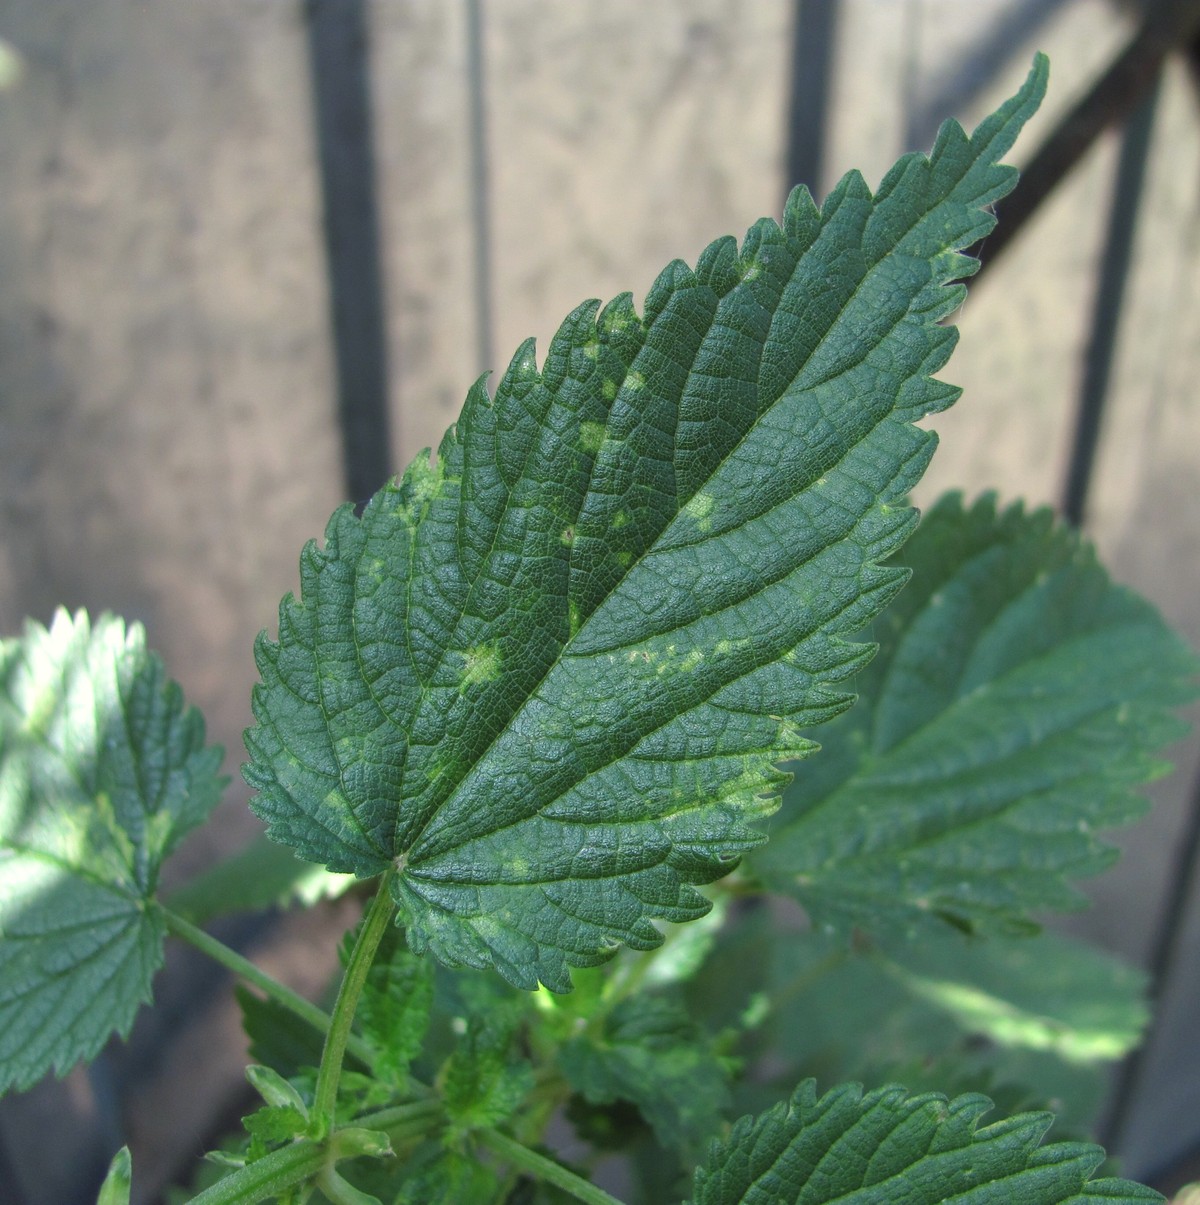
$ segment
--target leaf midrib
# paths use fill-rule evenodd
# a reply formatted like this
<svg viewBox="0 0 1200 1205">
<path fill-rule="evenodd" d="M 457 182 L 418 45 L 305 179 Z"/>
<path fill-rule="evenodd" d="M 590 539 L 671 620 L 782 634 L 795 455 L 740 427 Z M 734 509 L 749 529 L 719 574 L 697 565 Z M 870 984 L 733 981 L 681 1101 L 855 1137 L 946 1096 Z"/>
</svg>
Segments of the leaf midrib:
<svg viewBox="0 0 1200 1205">
<path fill-rule="evenodd" d="M 905 230 L 904 235 L 899 239 L 878 258 L 871 262 L 868 270 L 864 272 L 856 286 L 839 310 L 833 322 L 828 326 L 791 379 L 780 391 L 778 396 L 761 412 L 742 436 L 714 466 L 706 479 L 705 483 L 713 478 L 757 428 L 765 415 L 777 405 L 787 395 L 813 358 L 824 345 L 838 327 L 845 310 L 850 303 L 866 286 L 880 267 L 901 251 L 901 244 L 915 228 L 927 220 L 942 205 L 946 203 L 946 197 L 961 183 L 965 176 L 960 176 L 955 179 L 946 193 L 940 194 L 935 202 L 915 218 Z M 509 730 L 516 719 L 523 711 L 531 698 L 535 695 L 552 671 L 558 667 L 569 653 L 570 644 L 579 638 L 602 608 L 598 606 L 587 618 L 576 633 L 567 641 L 548 665 L 538 682 L 532 686 L 520 704 L 506 722 L 494 735 L 491 741 L 438 804 L 430 809 L 430 814 L 413 836 L 407 850 L 397 853 L 408 853 L 417 847 L 429 826 L 443 807 L 453 799 L 474 768 L 486 758 L 497 743 Z M 617 590 L 644 561 L 651 554 L 659 550 L 659 544 L 682 509 L 680 507 L 660 532 L 653 543 L 633 560 L 621 577 L 614 585 L 609 597 Z M 846 456 L 868 438 L 883 423 L 894 417 L 896 410 L 896 406 L 883 412 L 879 417 L 856 442 L 843 449 L 841 456 L 825 469 L 825 473 L 842 462 Z M 781 290 L 781 296 L 791 287 L 802 267 L 811 249 L 811 244 L 798 259 L 788 279 L 788 283 Z M 863 361 L 872 349 L 867 349 L 863 357 L 820 380 L 816 384 L 824 384 L 842 374 Z M 911 302 L 898 317 L 896 325 L 902 323 L 911 313 Z M 521 821 L 517 820 L 489 831 L 489 835 Z M 715 319 L 714 314 L 714 320 L 710 320 L 701 344 L 707 339 Z M 803 561 L 787 572 L 792 572 L 802 567 L 807 561 Z M 779 312 L 778 306 L 772 316 L 772 325 Z M 825 551 L 824 547 L 814 552 L 814 557 Z M 771 340 L 769 333 L 763 347 Z M 703 487 L 703 484 L 697 486 L 693 494 Z M 688 372 L 693 372 L 695 360 Z M 745 599 L 740 599 L 738 603 L 729 605 L 738 605 Z M 806 390 L 816 386 L 805 386 Z M 978 166 L 975 161 L 970 167 Z M 616 651 L 627 646 L 619 646 Z M 762 518 L 761 514 L 753 518 Z M 716 689 L 722 689 L 727 683 Z M 864 222 L 863 231 L 867 228 Z M 826 229 L 823 223 L 822 232 Z"/>
</svg>

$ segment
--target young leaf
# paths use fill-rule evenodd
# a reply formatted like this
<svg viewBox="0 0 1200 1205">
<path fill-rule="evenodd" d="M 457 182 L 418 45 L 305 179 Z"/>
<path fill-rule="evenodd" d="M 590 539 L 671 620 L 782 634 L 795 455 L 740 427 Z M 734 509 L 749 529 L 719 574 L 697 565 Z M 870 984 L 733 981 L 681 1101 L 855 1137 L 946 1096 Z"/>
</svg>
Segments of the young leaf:
<svg viewBox="0 0 1200 1205">
<path fill-rule="evenodd" d="M 129 1205 L 131 1190 L 131 1158 L 129 1148 L 124 1145 L 114 1156 L 98 1195 L 96 1205 Z"/>
<path fill-rule="evenodd" d="M 371 1070 L 375 1076 L 398 1087 L 404 1088 L 409 1065 L 420 1052 L 429 1025 L 434 991 L 433 964 L 415 955 L 405 946 L 401 932 L 394 927 L 385 937 L 370 969 L 358 1006 L 357 1017 L 364 1035 L 380 1052 Z"/>
<path fill-rule="evenodd" d="M 853 712 L 822 732 L 823 754 L 787 794 L 784 823 L 751 865 L 767 884 L 798 898 L 817 922 L 882 931 L 910 931 L 933 918 L 964 928 L 1006 933 L 1029 932 L 1035 911 L 1076 906 L 1082 899 L 1066 880 L 1096 872 L 1116 856 L 1095 831 L 1129 821 L 1145 808 L 1135 788 L 1166 768 L 1153 755 L 1184 730 L 1171 709 L 1195 696 L 1198 662 L 1144 600 L 1110 583 L 1088 546 L 1044 510 L 1027 516 L 1018 505 L 998 514 L 990 494 L 966 510 L 956 494 L 935 506 L 903 552 L 915 578 L 876 628 L 881 651 L 859 680 L 860 700 Z"/>
<path fill-rule="evenodd" d="M 697 1147 L 717 1129 L 729 1101 L 729 1076 L 725 1065 L 679 1003 L 660 996 L 641 996 L 623 1001 L 614 1011 L 600 1034 L 583 1033 L 568 1041 L 559 1052 L 559 1064 L 566 1079 L 591 1104 L 606 1104 L 620 1100 L 635 1103 L 663 1146 L 685 1153 Z"/>
<path fill-rule="evenodd" d="M 513 1052 L 517 1009 L 501 1009 L 487 1016 L 473 1016 L 468 1019 L 465 1033 L 444 1067 L 440 1078 L 447 1113 L 454 1128 L 463 1131 L 494 1125 L 507 1119 L 519 1106 L 533 1088 L 533 1072 L 530 1063 Z"/>
<path fill-rule="evenodd" d="M 979 1128 L 980 1118 L 993 1107 L 987 1097 L 966 1094 L 951 1101 L 934 1093 L 908 1097 L 901 1087 L 887 1087 L 864 1096 L 857 1085 L 840 1085 L 818 1099 L 814 1081 L 802 1083 L 790 1100 L 757 1117 L 742 1117 L 727 1141 L 714 1143 L 706 1165 L 697 1169 L 691 1205 L 816 1205 L 835 1201 L 842 1205 L 933 1205 L 958 1199 L 976 1205 L 1089 1205 L 1163 1201 L 1157 1192 L 1125 1180 L 1089 1178 L 1105 1156 L 1102 1148 L 1078 1142 L 1038 1146 L 1052 1119 L 1049 1114 L 1022 1114 Z"/>
<path fill-rule="evenodd" d="M 499 1199 L 501 1184 L 498 1176 L 487 1163 L 458 1151 L 444 1148 L 440 1143 L 430 1142 L 418 1148 L 414 1155 L 405 1160 L 400 1177 L 393 1189 L 395 1205 L 463 1205 L 468 1202 L 489 1202 Z"/>
<path fill-rule="evenodd" d="M 585 303 L 562 324 L 539 373 L 531 342 L 521 347 L 491 398 L 480 381 L 434 459 L 422 456 L 358 516 L 343 507 L 301 559 L 302 598 L 283 600 L 277 643 L 260 637 L 248 779 L 271 836 L 332 869 L 371 877 L 394 865 L 393 892 L 412 945 L 452 965 L 494 966 L 516 986 L 569 989 L 569 966 L 598 965 L 621 943 L 644 950 L 661 942 L 653 920 L 693 920 L 709 907 L 692 886 L 717 878 L 764 837 L 758 822 L 775 808 L 786 777 L 777 764 L 812 750 L 801 731 L 842 711 L 851 699 L 844 682 L 869 659 L 869 647 L 847 641 L 897 592 L 907 573 L 880 566 L 915 523 L 903 500 L 921 475 L 936 440 L 914 422 L 951 404 L 958 391 L 934 380 L 956 341 L 942 321 L 959 303 L 976 262 L 958 253 L 993 228 L 990 205 L 1013 187 L 1016 172 L 998 164 L 1045 91 L 1046 61 L 1039 57 L 1023 89 L 968 137 L 955 122 L 943 126 L 930 157 L 905 156 L 872 195 L 859 174 L 847 175 L 818 211 L 804 188 L 792 193 L 781 226 L 769 220 L 709 246 L 693 270 L 676 261 L 654 283 L 639 318 L 627 294 L 603 309 Z"/>
<path fill-rule="evenodd" d="M 160 660 L 146 651 L 143 630 L 106 615 L 92 625 L 85 614 L 58 613 L 49 631 L 30 622 L 23 638 L 0 642 L 0 1089 L 29 1087 L 53 1067 L 60 1075 L 78 1060 L 93 1057 L 113 1031 L 126 1035 L 140 1003 L 149 999 L 151 976 L 161 963 L 164 925 L 148 903 L 153 897 L 161 862 L 186 832 L 206 818 L 221 793 L 220 750 L 206 746 L 200 713 L 184 707 L 179 687 L 166 679 Z"/>
</svg>

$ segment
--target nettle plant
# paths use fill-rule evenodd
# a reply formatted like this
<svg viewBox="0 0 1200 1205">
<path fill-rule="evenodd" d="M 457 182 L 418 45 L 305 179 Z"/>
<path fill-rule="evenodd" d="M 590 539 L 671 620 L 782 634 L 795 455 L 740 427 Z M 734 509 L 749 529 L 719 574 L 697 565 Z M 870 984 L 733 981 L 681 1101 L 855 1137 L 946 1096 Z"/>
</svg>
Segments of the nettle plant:
<svg viewBox="0 0 1200 1205">
<path fill-rule="evenodd" d="M 1148 1188 L 1097 1174 L 1104 1152 L 1082 1140 L 1109 1061 L 1136 1043 L 1144 1018 L 1142 978 L 1100 953 L 1038 931 L 1032 916 L 1080 902 L 1068 879 L 1100 870 L 1113 854 L 1094 834 L 1141 811 L 1136 787 L 1162 769 L 1153 753 L 1181 731 L 1171 709 L 1193 696 L 1198 663 L 1145 602 L 1110 582 L 1087 546 L 1048 513 L 947 496 L 921 522 L 905 501 L 932 455 L 936 436 L 913 424 L 953 403 L 958 391 L 936 380 L 956 340 L 947 324 L 977 263 L 960 252 L 992 229 L 990 207 L 1016 180 L 999 161 L 1042 98 L 1048 67 L 1039 57 L 1024 87 L 970 136 L 946 123 L 930 156 L 906 155 L 873 194 L 851 173 L 819 209 L 800 187 L 782 216 L 665 269 L 638 314 L 628 296 L 571 313 L 538 366 L 527 342 L 491 393 L 477 382 L 454 429 L 358 512 L 344 506 L 301 558 L 301 597 L 282 601 L 277 640 L 260 637 L 246 776 L 271 839 L 163 902 L 155 895 L 161 862 L 220 798 L 219 755 L 134 626 L 66 614 L 0 646 L 0 1087 L 21 1089 L 95 1055 L 148 998 L 167 933 L 191 942 L 248 981 L 239 990 L 262 1104 L 192 1185 L 195 1202 L 614 1203 L 593 1175 L 606 1158 L 634 1201 L 715 1205 L 838 1202 L 1129 1202 L 1161 1199 Z M 329 1012 L 297 996 L 198 927 L 216 911 L 360 888 L 374 892 L 343 948 L 344 973 Z M 120 1151 L 100 1195 L 106 1205 L 130 1199 L 130 1155 Z"/>
</svg>

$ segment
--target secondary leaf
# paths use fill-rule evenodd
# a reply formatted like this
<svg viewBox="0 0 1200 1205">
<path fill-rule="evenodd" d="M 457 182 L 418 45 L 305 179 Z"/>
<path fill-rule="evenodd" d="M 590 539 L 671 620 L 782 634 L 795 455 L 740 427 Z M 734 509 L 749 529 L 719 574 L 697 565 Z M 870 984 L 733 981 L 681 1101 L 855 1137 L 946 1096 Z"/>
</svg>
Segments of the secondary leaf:
<svg viewBox="0 0 1200 1205">
<path fill-rule="evenodd" d="M 784 823 L 751 865 L 768 885 L 796 896 L 818 923 L 910 932 L 933 917 L 961 927 L 1004 933 L 1029 932 L 1035 911 L 1078 906 L 1083 899 L 1067 880 L 1101 870 L 1115 855 L 1095 831 L 1130 821 L 1145 809 L 1135 788 L 1166 769 L 1155 752 L 1185 731 L 1172 709 L 1196 695 L 1197 661 L 1147 602 L 1110 582 L 1091 549 L 1044 510 L 1027 516 L 1018 505 L 998 514 L 990 494 L 969 509 L 953 494 L 934 507 L 904 551 L 904 561 L 914 567 L 914 581 L 876 627 L 881 652 L 860 679 L 860 702 L 851 714 L 822 732 L 823 753 L 787 795 Z"/>
<path fill-rule="evenodd" d="M 377 1048 L 379 1055 L 372 1068 L 373 1075 L 399 1088 L 406 1086 L 408 1066 L 420 1053 L 429 1024 L 434 993 L 433 964 L 416 956 L 406 948 L 401 934 L 394 928 L 385 937 L 371 967 L 358 1005 L 357 1018 L 364 1036 Z"/>
<path fill-rule="evenodd" d="M 129 1205 L 131 1189 L 131 1158 L 128 1146 L 123 1146 L 116 1154 L 111 1162 L 109 1170 L 99 1191 L 96 1205 Z"/>
<path fill-rule="evenodd" d="M 475 1015 L 467 1019 L 465 1031 L 439 1076 L 447 1113 L 454 1129 L 462 1131 L 491 1126 L 507 1119 L 527 1097 L 534 1084 L 532 1064 L 514 1051 L 515 1039 L 522 1012 L 520 1005 L 500 1007 L 487 1015 Z"/>
<path fill-rule="evenodd" d="M 958 1200 L 976 1205 L 1087 1205 L 1163 1201 L 1157 1192 L 1125 1180 L 1088 1178 L 1105 1157 L 1102 1148 L 1078 1142 L 1038 1146 L 1052 1119 L 1049 1114 L 1025 1113 L 981 1127 L 979 1121 L 993 1106 L 985 1096 L 965 1095 L 950 1101 L 934 1093 L 908 1097 L 901 1087 L 889 1087 L 864 1095 L 857 1085 L 840 1085 L 818 1099 L 814 1081 L 802 1083 L 790 1100 L 759 1116 L 741 1118 L 727 1141 L 714 1143 L 706 1166 L 697 1169 L 692 1205 L 816 1205 L 835 1201 L 842 1205 L 933 1205 Z"/>
<path fill-rule="evenodd" d="M 23 638 L 0 642 L 0 1089 L 29 1087 L 53 1067 L 60 1075 L 80 1059 L 93 1057 L 113 1031 L 126 1035 L 140 1003 L 149 999 L 151 977 L 162 961 L 163 923 L 147 902 L 154 896 L 160 864 L 185 833 L 205 819 L 221 794 L 220 750 L 204 745 L 204 724 L 198 712 L 184 707 L 179 687 L 166 679 L 160 660 L 146 650 L 143 630 L 106 615 L 92 625 L 85 614 L 57 613 L 50 630 L 30 622 Z"/>
<path fill-rule="evenodd" d="M 958 391 L 934 380 L 956 341 L 941 320 L 957 307 L 976 262 L 958 253 L 993 228 L 990 205 L 1013 187 L 1016 172 L 998 163 L 1043 95 L 1047 64 L 1040 57 L 1023 89 L 968 138 L 955 122 L 944 125 L 930 156 L 905 156 L 872 195 L 859 174 L 846 176 L 819 211 L 803 188 L 789 198 L 781 225 L 760 220 L 742 242 L 715 241 L 692 269 L 676 261 L 654 283 L 640 318 L 626 294 L 602 310 L 587 302 L 565 320 L 539 372 L 531 342 L 519 350 L 491 398 L 480 381 L 433 459 L 421 456 L 359 516 L 343 507 L 301 559 L 301 598 L 283 600 L 277 643 L 261 637 L 247 779 L 272 836 L 334 870 L 372 877 L 394 864 L 393 892 L 412 945 L 453 965 L 494 966 L 517 986 L 569 988 L 568 966 L 597 965 L 621 943 L 643 950 L 662 940 L 652 921 L 694 919 L 709 908 L 692 886 L 717 878 L 764 837 L 758 821 L 775 809 L 786 776 L 777 765 L 812 750 L 801 732 L 848 707 L 847 679 L 867 662 L 870 647 L 848 641 L 897 592 L 907 573 L 879 565 L 909 534 L 915 515 L 902 504 L 931 456 L 936 438 L 913 423 L 951 404 Z"/>
<path fill-rule="evenodd" d="M 1052 1052 L 1068 1062 L 1081 1063 L 1118 1059 L 1138 1044 L 1148 1019 L 1145 975 L 1105 953 L 1059 935 L 1046 933 L 1029 938 L 979 940 L 966 938 L 953 931 L 876 956 L 882 973 L 892 976 L 909 994 L 956 1022 L 962 1029 L 1009 1048 Z"/>
<path fill-rule="evenodd" d="M 621 1100 L 635 1104 L 664 1146 L 683 1153 L 696 1147 L 717 1129 L 729 1099 L 729 1077 L 727 1067 L 679 1003 L 661 996 L 648 995 L 629 999 L 618 1005 L 600 1033 L 585 1032 L 568 1041 L 558 1053 L 559 1065 L 568 1082 L 592 1104 L 606 1104 Z"/>
<path fill-rule="evenodd" d="M 1136 1046 L 1147 1018 L 1145 975 L 1103 952 L 1050 932 L 1020 938 L 968 937 L 948 927 L 922 934 L 921 940 L 849 944 L 836 933 L 779 931 L 764 910 L 755 910 L 723 934 L 711 959 L 687 988 L 689 1012 L 707 1016 L 710 1027 L 728 1023 L 745 1031 L 736 1051 L 749 1065 L 737 1088 L 738 1112 L 761 1110 L 794 1084 L 810 1076 L 824 1082 L 858 1081 L 871 1088 L 895 1082 L 925 1089 L 982 1092 L 1006 1107 L 1051 1109 L 1067 1127 L 1087 1131 L 1108 1089 L 1109 1063 Z M 747 1005 L 756 998 L 765 1002 L 761 1011 L 746 1018 Z"/>
</svg>

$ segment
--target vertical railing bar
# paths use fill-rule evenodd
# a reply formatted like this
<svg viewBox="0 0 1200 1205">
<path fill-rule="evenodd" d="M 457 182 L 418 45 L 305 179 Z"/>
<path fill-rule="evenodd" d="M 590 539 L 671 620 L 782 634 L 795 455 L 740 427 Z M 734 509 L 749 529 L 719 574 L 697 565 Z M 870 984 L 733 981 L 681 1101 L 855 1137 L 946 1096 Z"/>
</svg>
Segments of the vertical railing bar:
<svg viewBox="0 0 1200 1205">
<path fill-rule="evenodd" d="M 1149 952 L 1147 968 L 1156 1002 L 1161 1007 L 1175 965 L 1182 952 L 1182 942 L 1188 914 L 1188 905 L 1200 880 L 1200 773 L 1197 773 L 1184 826 L 1176 847 L 1166 892 Z M 1161 1008 L 1156 1008 L 1142 1043 L 1124 1059 L 1114 1079 L 1110 1107 L 1100 1132 L 1100 1142 L 1111 1151 L 1119 1149 L 1144 1072 L 1146 1061 L 1161 1023 Z"/>
<path fill-rule="evenodd" d="M 790 86 L 786 117 L 785 197 L 799 183 L 807 184 L 815 197 L 820 201 L 828 127 L 833 61 L 838 19 L 839 0 L 795 0 L 793 7 L 793 31 Z"/>
<path fill-rule="evenodd" d="M 487 120 L 485 62 L 483 19 L 481 0 L 466 0 L 468 72 L 471 215 L 474 250 L 474 299 L 477 372 L 495 368 L 494 351 L 493 286 L 491 226 L 491 190 Z"/>
<path fill-rule="evenodd" d="M 1122 137 L 1106 239 L 1093 305 L 1091 331 L 1084 359 L 1084 371 L 1062 501 L 1062 513 L 1074 526 L 1082 526 L 1114 360 L 1116 340 L 1127 286 L 1137 222 L 1161 82 L 1161 75 L 1133 113 Z"/>
<path fill-rule="evenodd" d="M 327 264 L 345 483 L 350 497 L 361 502 L 375 492 L 391 473 L 387 359 L 379 227 L 375 191 L 375 168 L 370 101 L 368 35 L 364 0 L 307 0 L 308 41 L 323 204 L 323 227 Z"/>
</svg>

